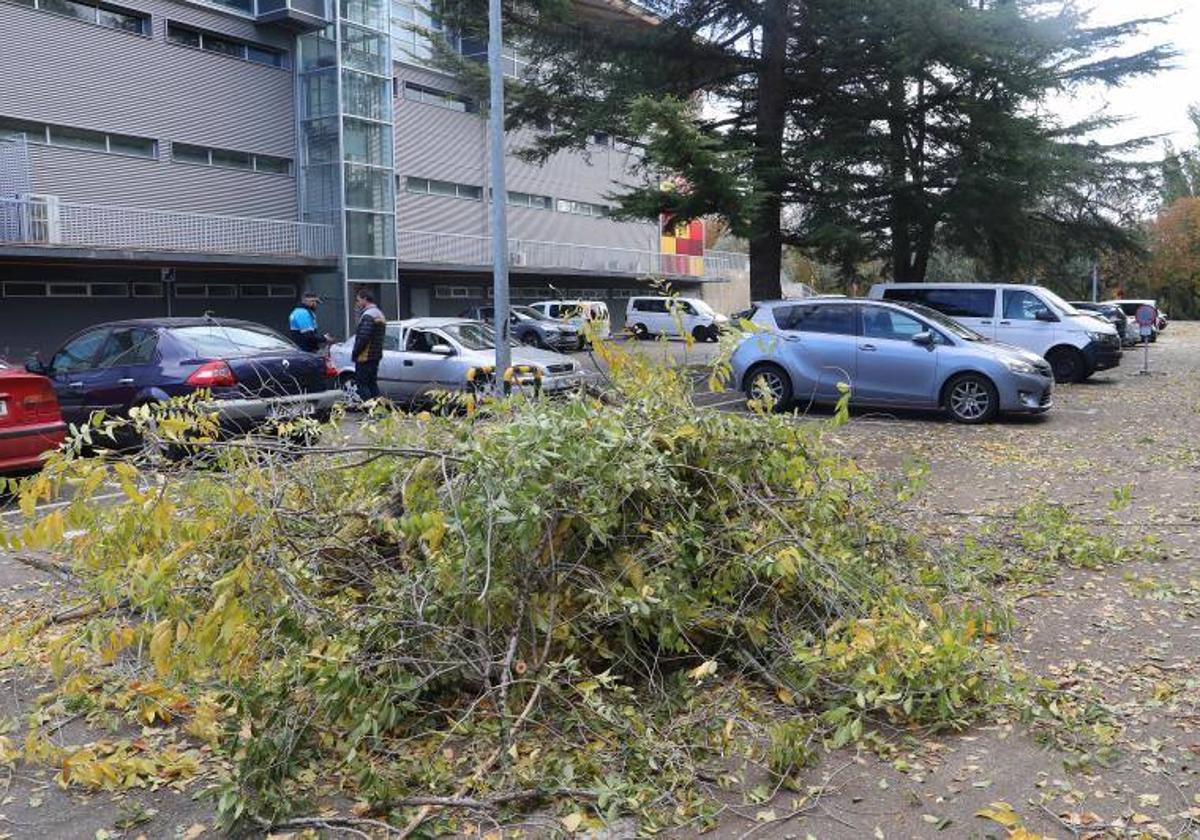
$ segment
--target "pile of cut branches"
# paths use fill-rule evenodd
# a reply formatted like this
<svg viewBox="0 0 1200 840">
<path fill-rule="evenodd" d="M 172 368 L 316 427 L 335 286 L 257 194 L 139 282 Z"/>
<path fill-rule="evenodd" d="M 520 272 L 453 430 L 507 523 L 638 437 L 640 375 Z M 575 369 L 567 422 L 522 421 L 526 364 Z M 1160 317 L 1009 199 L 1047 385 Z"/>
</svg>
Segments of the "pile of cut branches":
<svg viewBox="0 0 1200 840">
<path fill-rule="evenodd" d="M 867 477 L 825 443 L 828 424 L 698 410 L 685 374 L 613 355 L 610 395 L 484 404 L 457 416 L 374 413 L 348 437 L 335 424 L 316 446 L 187 438 L 204 456 L 201 467 L 62 456 L 20 489 L 29 524 L 4 536 L 8 550 L 49 552 L 69 568 L 89 606 L 72 621 L 10 628 L 4 638 L 14 652 L 40 643 L 65 696 L 85 712 L 104 706 L 103 694 L 155 687 L 170 699 L 170 717 L 225 760 L 219 806 L 226 823 L 283 826 L 332 802 L 353 803 L 361 823 L 403 835 L 517 820 L 532 814 L 576 828 L 633 812 L 644 829 L 711 820 L 718 807 L 701 786 L 730 755 L 756 759 L 786 781 L 821 743 L 846 744 L 881 726 L 962 727 L 995 696 L 989 638 L 999 624 L 994 607 L 894 521 L 902 494 Z M 35 518 L 34 503 L 58 498 L 69 504 Z M 116 486 L 119 502 L 99 505 L 93 497 Z"/>
</svg>

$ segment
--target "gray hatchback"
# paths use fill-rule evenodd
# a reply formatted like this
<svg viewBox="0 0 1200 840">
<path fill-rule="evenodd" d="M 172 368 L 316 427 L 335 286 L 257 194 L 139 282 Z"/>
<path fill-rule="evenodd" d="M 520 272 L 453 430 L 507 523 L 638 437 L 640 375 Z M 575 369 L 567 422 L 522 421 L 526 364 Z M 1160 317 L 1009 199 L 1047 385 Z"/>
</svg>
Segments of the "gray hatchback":
<svg viewBox="0 0 1200 840">
<path fill-rule="evenodd" d="M 938 312 L 916 304 L 844 299 L 812 299 L 758 304 L 750 320 L 762 330 L 744 337 L 732 356 L 733 380 L 751 399 L 769 397 L 778 410 L 800 403 L 836 402 L 841 396 L 840 382 L 850 386 L 851 405 L 944 410 L 957 422 L 972 424 L 988 422 L 1002 412 L 1040 414 L 1052 406 L 1053 376 L 1049 363 L 1034 353 L 991 341 Z"/>
</svg>

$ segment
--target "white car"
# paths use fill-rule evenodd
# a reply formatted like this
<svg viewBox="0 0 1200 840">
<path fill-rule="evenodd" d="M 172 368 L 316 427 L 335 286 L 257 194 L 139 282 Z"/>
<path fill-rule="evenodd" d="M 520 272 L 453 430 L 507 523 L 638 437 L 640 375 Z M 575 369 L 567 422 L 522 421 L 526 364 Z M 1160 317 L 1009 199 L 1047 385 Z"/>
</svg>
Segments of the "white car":
<svg viewBox="0 0 1200 840">
<path fill-rule="evenodd" d="M 435 392 L 463 392 L 471 389 L 467 373 L 473 369 L 493 368 L 495 364 L 495 335 L 491 326 L 479 321 L 462 318 L 419 318 L 386 323 L 383 357 L 379 366 L 378 382 L 382 395 L 399 404 L 426 403 Z M 533 366 L 540 374 L 542 391 L 548 393 L 560 392 L 577 387 L 583 382 L 583 370 L 572 358 L 555 352 L 524 346 L 513 342 L 511 353 L 513 366 Z M 331 346 L 330 357 L 339 374 L 339 381 L 350 397 L 355 397 L 353 380 L 354 364 L 351 354 L 353 339 Z M 532 385 L 534 378 L 532 374 L 518 373 L 517 384 Z"/>
<path fill-rule="evenodd" d="M 611 335 L 611 320 L 607 305 L 602 301 L 579 300 L 552 300 L 532 303 L 529 307 L 549 317 L 562 321 L 577 328 L 581 334 L 585 335 L 589 333 L 598 339 L 607 340 Z"/>
<path fill-rule="evenodd" d="M 1043 357 L 1051 364 L 1057 382 L 1081 382 L 1096 372 L 1117 367 L 1122 357 L 1121 341 L 1115 327 L 1080 312 L 1049 289 L 1035 285 L 984 283 L 889 283 L 873 285 L 869 294 L 870 299 L 916 303 L 942 313 L 989 339 L 1024 349 Z"/>
<path fill-rule="evenodd" d="M 705 301 L 695 298 L 651 296 L 630 298 L 627 304 L 626 319 L 626 329 L 639 339 L 645 339 L 660 335 L 676 337 L 690 336 L 699 341 L 717 341 L 722 330 L 729 326 L 729 317 L 716 313 Z"/>
</svg>

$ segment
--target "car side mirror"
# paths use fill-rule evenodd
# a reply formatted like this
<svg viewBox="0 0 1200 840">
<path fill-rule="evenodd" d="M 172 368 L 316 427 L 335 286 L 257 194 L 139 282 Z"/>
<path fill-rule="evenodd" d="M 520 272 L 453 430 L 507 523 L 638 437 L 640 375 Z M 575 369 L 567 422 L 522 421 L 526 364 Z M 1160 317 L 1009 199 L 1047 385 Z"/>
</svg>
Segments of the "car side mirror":
<svg viewBox="0 0 1200 840">
<path fill-rule="evenodd" d="M 41 375 L 47 375 L 49 371 L 45 363 L 38 357 L 35 356 L 28 359 L 25 364 L 25 368 L 28 372 Z"/>
<path fill-rule="evenodd" d="M 1052 312 L 1048 309 L 1040 309 L 1036 314 L 1036 320 L 1044 322 L 1055 323 L 1059 321 L 1059 318 Z"/>
<path fill-rule="evenodd" d="M 436 344 L 431 347 L 430 351 L 432 354 L 446 357 L 453 356 L 454 352 L 453 348 L 447 344 Z"/>
<path fill-rule="evenodd" d="M 913 343 L 923 346 L 932 347 L 935 342 L 934 334 L 929 331 L 923 331 L 917 333 L 912 336 Z"/>
</svg>

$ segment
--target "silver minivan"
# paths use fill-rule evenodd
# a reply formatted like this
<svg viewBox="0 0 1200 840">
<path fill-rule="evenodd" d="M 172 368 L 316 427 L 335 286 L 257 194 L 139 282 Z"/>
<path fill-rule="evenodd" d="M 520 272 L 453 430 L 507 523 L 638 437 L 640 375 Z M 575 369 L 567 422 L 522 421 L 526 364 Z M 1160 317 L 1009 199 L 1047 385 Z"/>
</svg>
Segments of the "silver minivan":
<svg viewBox="0 0 1200 840">
<path fill-rule="evenodd" d="M 1096 372 L 1116 367 L 1122 358 L 1121 340 L 1115 328 L 1080 312 L 1049 289 L 1034 285 L 975 283 L 890 283 L 873 285 L 869 294 L 870 299 L 917 303 L 938 311 L 978 333 L 997 342 L 1019 347 L 1042 356 L 1051 364 L 1057 382 L 1081 382 Z"/>
<path fill-rule="evenodd" d="M 1001 412 L 1039 414 L 1051 409 L 1054 383 L 1050 365 L 1042 357 L 1018 348 L 996 344 L 936 311 L 916 305 L 864 300 L 811 299 L 760 304 L 751 319 L 760 330 L 742 339 L 732 356 L 733 383 L 752 400 L 768 398 L 778 410 L 811 403 L 832 403 L 840 399 L 842 382 L 849 386 L 853 405 L 944 410 L 959 423 L 976 424 L 990 421 Z"/>
</svg>

